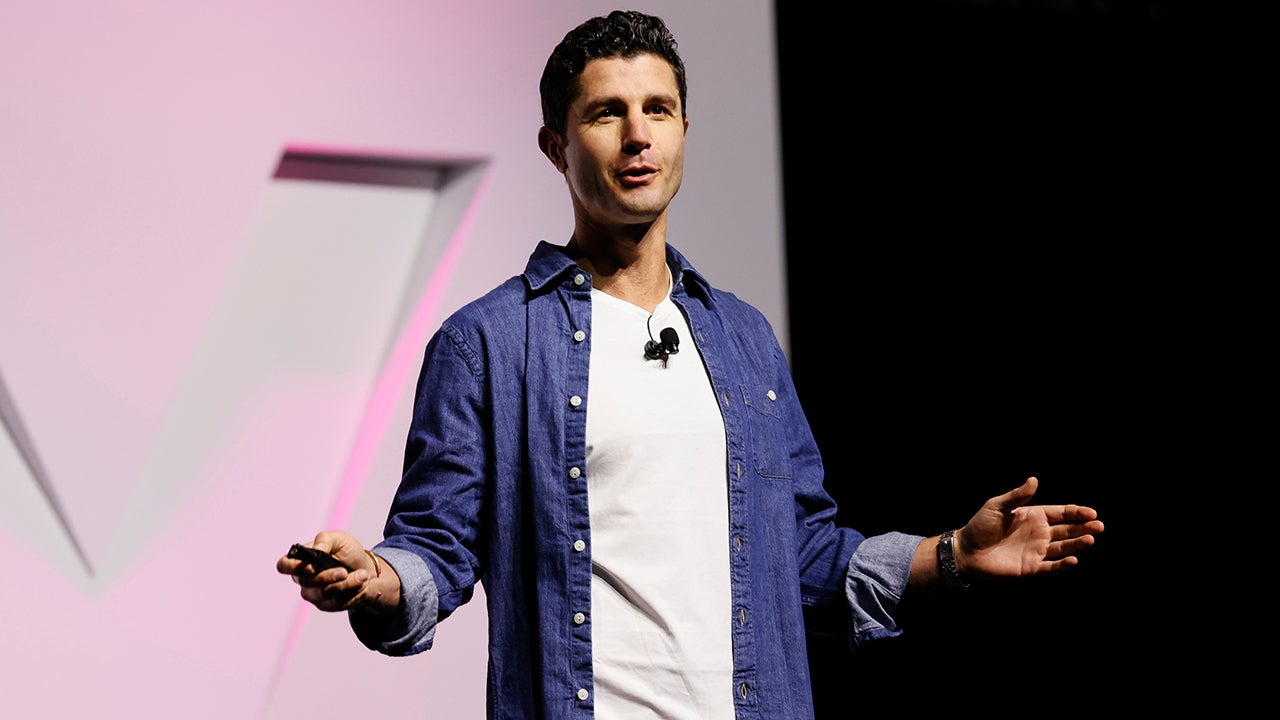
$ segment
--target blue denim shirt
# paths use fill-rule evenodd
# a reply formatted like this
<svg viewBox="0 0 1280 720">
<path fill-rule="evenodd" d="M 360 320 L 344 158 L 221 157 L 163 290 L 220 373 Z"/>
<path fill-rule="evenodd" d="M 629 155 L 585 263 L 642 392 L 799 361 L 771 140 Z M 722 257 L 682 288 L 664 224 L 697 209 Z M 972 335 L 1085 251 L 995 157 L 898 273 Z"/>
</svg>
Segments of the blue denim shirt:
<svg viewBox="0 0 1280 720">
<path fill-rule="evenodd" d="M 524 271 L 448 317 L 427 345 L 407 441 L 404 472 L 377 552 L 396 568 L 403 585 L 401 607 L 388 625 L 353 611 L 349 616 L 356 635 L 369 648 L 391 655 L 413 655 L 431 648 L 436 624 L 470 599 L 476 582 L 484 582 L 489 624 L 488 717 L 514 720 L 592 718 L 591 532 L 587 499 L 586 418 L 590 403 L 591 277 L 558 247 L 542 241 Z M 734 703 L 737 718 L 797 719 L 813 717 L 802 605 L 847 602 L 851 643 L 901 634 L 893 617 L 920 536 L 892 533 L 870 538 L 834 524 L 836 506 L 825 491 L 822 461 L 797 397 L 783 351 L 763 314 L 731 293 L 715 289 L 671 245 L 666 249 L 673 276 L 672 298 L 685 314 L 721 408 L 726 431 L 731 595 Z"/>
</svg>

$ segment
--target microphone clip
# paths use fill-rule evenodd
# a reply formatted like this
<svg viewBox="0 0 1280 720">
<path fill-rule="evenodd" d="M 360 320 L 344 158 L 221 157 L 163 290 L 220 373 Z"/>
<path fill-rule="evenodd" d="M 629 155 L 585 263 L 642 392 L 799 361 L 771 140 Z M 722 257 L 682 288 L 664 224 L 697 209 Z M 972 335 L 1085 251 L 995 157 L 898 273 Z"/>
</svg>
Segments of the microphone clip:
<svg viewBox="0 0 1280 720">
<path fill-rule="evenodd" d="M 650 339 L 646 342 L 644 350 L 645 357 L 650 360 L 662 359 L 665 363 L 669 356 L 679 353 L 679 336 L 673 327 L 667 327 L 660 331 L 659 340 L 653 340 L 652 332 L 647 323 Z M 652 314 L 649 319 L 651 322 Z"/>
</svg>

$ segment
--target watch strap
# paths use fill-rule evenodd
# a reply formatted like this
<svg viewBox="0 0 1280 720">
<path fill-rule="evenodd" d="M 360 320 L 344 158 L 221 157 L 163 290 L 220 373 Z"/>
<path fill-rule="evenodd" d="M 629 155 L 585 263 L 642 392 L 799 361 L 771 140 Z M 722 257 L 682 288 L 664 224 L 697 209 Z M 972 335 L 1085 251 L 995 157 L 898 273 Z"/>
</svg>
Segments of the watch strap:
<svg viewBox="0 0 1280 720">
<path fill-rule="evenodd" d="M 954 538 L 955 530 L 948 530 L 941 535 L 937 547 L 937 554 L 939 573 L 945 585 L 955 588 L 967 588 L 971 586 L 961 578 L 956 565 L 954 553 Z"/>
</svg>

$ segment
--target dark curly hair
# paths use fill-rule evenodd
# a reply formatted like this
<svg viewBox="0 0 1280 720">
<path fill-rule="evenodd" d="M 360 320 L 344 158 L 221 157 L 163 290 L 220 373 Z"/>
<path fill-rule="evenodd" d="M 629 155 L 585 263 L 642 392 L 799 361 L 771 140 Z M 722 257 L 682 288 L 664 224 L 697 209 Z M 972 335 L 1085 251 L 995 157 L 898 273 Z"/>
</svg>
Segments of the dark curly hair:
<svg viewBox="0 0 1280 720">
<path fill-rule="evenodd" d="M 685 68 L 673 36 L 661 18 L 634 11 L 613 11 L 607 15 L 589 19 L 567 33 L 549 57 L 541 77 L 540 92 L 544 126 L 562 136 L 566 132 L 568 109 L 580 92 L 578 79 L 588 62 L 593 59 L 617 57 L 629 58 L 646 53 L 654 54 L 666 60 L 672 67 L 678 87 L 682 116 L 685 112 L 687 89 Z"/>
</svg>

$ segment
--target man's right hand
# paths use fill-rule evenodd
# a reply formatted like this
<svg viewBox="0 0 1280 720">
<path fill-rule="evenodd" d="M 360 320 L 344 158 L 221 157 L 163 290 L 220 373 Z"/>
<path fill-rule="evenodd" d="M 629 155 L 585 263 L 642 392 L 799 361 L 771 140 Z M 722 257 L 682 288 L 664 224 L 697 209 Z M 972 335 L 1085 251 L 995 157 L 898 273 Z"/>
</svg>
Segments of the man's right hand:
<svg viewBox="0 0 1280 720">
<path fill-rule="evenodd" d="M 383 560 L 374 558 L 354 537 L 341 530 L 319 532 L 309 546 L 330 553 L 346 567 L 324 569 L 316 568 L 302 560 L 291 558 L 286 554 L 278 559 L 276 566 L 278 572 L 290 576 L 300 587 L 300 596 L 322 611 L 333 612 L 359 608 L 382 614 L 388 614 L 395 609 L 399 600 L 399 579 L 393 569 Z M 395 591 L 388 596 L 393 587 Z"/>
</svg>

